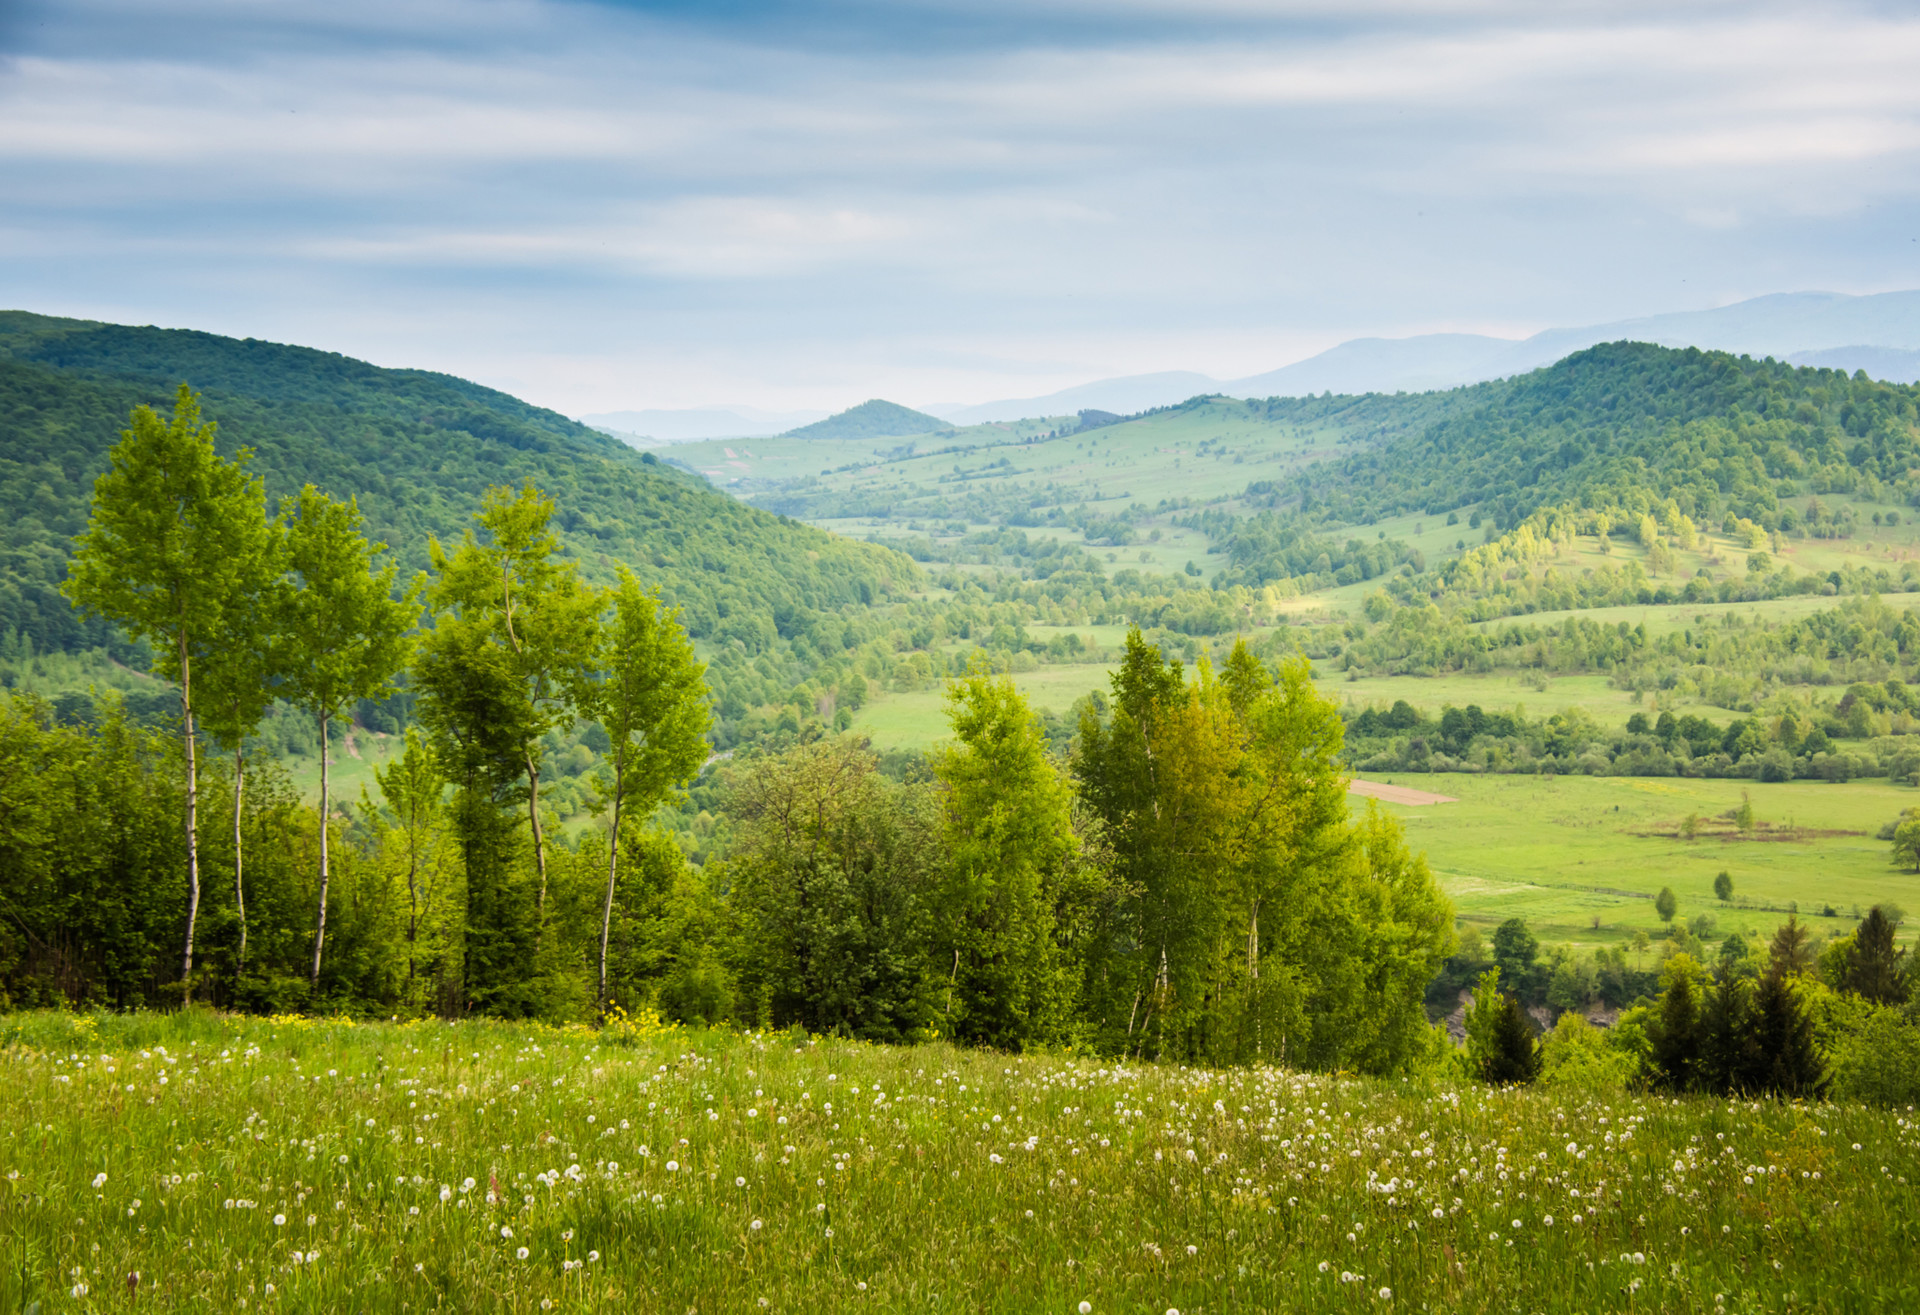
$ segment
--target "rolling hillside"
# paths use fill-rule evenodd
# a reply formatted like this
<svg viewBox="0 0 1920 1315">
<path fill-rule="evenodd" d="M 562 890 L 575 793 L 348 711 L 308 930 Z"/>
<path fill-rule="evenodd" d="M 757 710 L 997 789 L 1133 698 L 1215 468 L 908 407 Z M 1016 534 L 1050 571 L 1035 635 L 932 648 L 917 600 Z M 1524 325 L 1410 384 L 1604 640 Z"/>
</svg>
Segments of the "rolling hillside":
<svg viewBox="0 0 1920 1315">
<path fill-rule="evenodd" d="M 339 496 L 356 495 L 375 535 L 392 544 L 406 572 L 426 568 L 429 538 L 457 539 L 488 485 L 534 482 L 559 501 L 561 535 L 591 576 L 604 579 L 624 563 L 685 609 L 689 629 L 699 639 L 762 653 L 816 614 L 861 608 L 911 584 L 916 569 L 896 553 L 832 536 L 720 494 L 702 480 L 564 417 L 449 375 L 380 368 L 333 353 L 196 332 L 115 326 L 9 312 L 0 316 L 0 631 L 31 641 L 36 652 L 77 650 L 108 642 L 104 629 L 77 616 L 57 592 L 71 538 L 84 526 L 91 485 L 134 405 L 167 406 L 181 381 L 199 390 L 224 450 L 250 446 L 273 499 L 311 482 Z"/>
</svg>

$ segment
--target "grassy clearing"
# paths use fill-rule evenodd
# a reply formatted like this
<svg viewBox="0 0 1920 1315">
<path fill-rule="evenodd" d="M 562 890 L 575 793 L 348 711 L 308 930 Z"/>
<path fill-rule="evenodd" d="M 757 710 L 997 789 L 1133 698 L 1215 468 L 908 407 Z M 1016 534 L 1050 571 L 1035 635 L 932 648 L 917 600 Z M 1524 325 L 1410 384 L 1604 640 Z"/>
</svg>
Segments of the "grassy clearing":
<svg viewBox="0 0 1920 1315">
<path fill-rule="evenodd" d="M 1545 942 L 1616 946 L 1638 931 L 1663 931 L 1651 899 L 1663 885 L 1677 892 L 1681 922 L 1706 912 L 1716 919 L 1715 935 L 1772 932 L 1793 903 L 1818 931 L 1852 931 L 1854 913 L 1886 899 L 1920 912 L 1920 877 L 1891 864 L 1888 844 L 1873 833 L 1903 808 L 1920 802 L 1920 791 L 1883 782 L 1769 784 L 1734 780 L 1502 776 L 1435 773 L 1392 775 L 1396 782 L 1459 797 L 1460 803 L 1421 808 L 1387 806 L 1404 821 L 1410 846 L 1423 851 L 1461 916 L 1489 925 L 1519 915 Z M 1674 832 L 1693 813 L 1708 822 L 1739 807 L 1744 790 L 1751 798 L 1762 836 L 1781 835 L 1794 828 L 1793 839 L 1743 838 L 1725 822 L 1703 827 L 1701 837 L 1688 842 Z M 1713 896 L 1714 877 L 1724 869 L 1733 877 L 1736 903 L 1724 905 Z M 1840 916 L 1819 916 L 1830 903 Z"/>
<path fill-rule="evenodd" d="M 863 707 L 855 718 L 853 730 L 868 736 L 876 749 L 924 749 L 951 736 L 943 687 L 919 691 L 887 694 Z M 1050 710 L 1064 717 L 1077 699 L 1094 690 L 1108 691 L 1113 667 L 1105 664 L 1046 665 L 1031 672 L 1015 674 L 1011 679 L 1036 711 Z M 1082 635 L 1098 627 L 1077 627 Z"/>
<path fill-rule="evenodd" d="M 1269 1069 L 1221 1072 L 924 1048 L 890 1049 L 785 1035 L 567 1030 L 480 1023 L 353 1026 L 187 1014 L 172 1017 L 24 1015 L 5 1020 L 0 1080 L 0 1305 L 39 1309 L 494 1310 L 1181 1312 L 1318 1309 L 1824 1311 L 1912 1309 L 1920 1137 L 1904 1113 L 1344 1079 Z"/>
</svg>

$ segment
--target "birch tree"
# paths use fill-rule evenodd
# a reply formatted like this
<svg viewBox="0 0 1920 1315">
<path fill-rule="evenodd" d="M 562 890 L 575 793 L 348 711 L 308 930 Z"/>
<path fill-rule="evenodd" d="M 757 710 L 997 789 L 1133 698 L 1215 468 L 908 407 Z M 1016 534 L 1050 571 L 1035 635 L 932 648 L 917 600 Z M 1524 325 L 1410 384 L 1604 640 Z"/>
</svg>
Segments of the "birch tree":
<svg viewBox="0 0 1920 1315">
<path fill-rule="evenodd" d="M 411 1001 L 415 979 L 423 909 L 430 908 L 437 865 L 434 861 L 435 842 L 446 782 L 419 730 L 410 727 L 405 734 L 403 751 L 384 768 L 375 768 L 375 781 L 404 838 L 408 900 L 407 947 L 407 976 Z"/>
<path fill-rule="evenodd" d="M 112 621 L 153 647 L 155 673 L 179 685 L 186 789 L 184 824 L 188 891 L 181 968 L 184 995 L 189 999 L 201 889 L 198 838 L 198 772 L 193 678 L 196 664 L 210 653 L 253 565 L 269 550 L 263 483 L 246 472 L 252 453 L 243 447 L 228 461 L 214 450 L 215 424 L 201 419 L 198 397 L 182 383 L 169 421 L 144 404 L 133 411 L 130 426 L 109 453 L 109 469 L 96 480 L 89 525 L 77 541 L 64 590 L 73 603 Z"/>
<path fill-rule="evenodd" d="M 207 658 L 200 663 L 203 693 L 201 723 L 215 743 L 233 753 L 233 873 L 235 908 L 239 927 L 236 970 L 245 970 L 249 930 L 245 900 L 244 855 L 245 742 L 254 735 L 273 700 L 276 669 L 273 618 L 279 609 L 284 561 L 284 533 L 278 524 L 269 526 L 262 553 L 246 562 Z"/>
<path fill-rule="evenodd" d="M 544 920 L 548 881 L 545 839 L 539 809 L 543 736 L 574 718 L 575 675 L 591 653 L 598 598 L 580 578 L 577 565 L 560 557 L 560 545 L 550 526 L 555 504 L 530 485 L 516 493 L 505 486 L 488 489 L 476 518 L 485 540 L 471 530 L 451 555 L 434 542 L 431 556 L 439 575 L 430 597 L 442 616 L 428 647 L 449 652 L 464 646 L 463 665 L 484 664 L 512 686 L 518 706 L 509 717 L 527 783 L 528 818 L 538 876 L 536 920 Z"/>
<path fill-rule="evenodd" d="M 948 717 L 956 742 L 933 755 L 933 771 L 944 788 L 943 829 L 948 863 L 935 903 L 936 972 L 944 968 L 944 1030 L 962 1041 L 1013 1049 L 1056 1038 L 1063 1031 L 1072 995 L 1062 975 L 1054 934 L 1055 902 L 1075 850 L 1069 787 L 1048 756 L 1041 725 L 1009 678 L 995 676 L 979 660 L 947 690 Z"/>
<path fill-rule="evenodd" d="M 319 885 L 309 985 L 317 991 L 324 948 L 329 880 L 329 733 L 332 722 L 349 713 L 361 698 L 379 698 L 391 693 L 412 649 L 409 634 L 419 618 L 417 583 L 395 596 L 397 562 L 375 568 L 387 545 L 368 542 L 361 530 L 364 521 L 354 501 L 339 502 L 309 485 L 282 503 L 289 577 L 276 634 L 284 696 L 316 720 L 320 740 Z"/>
<path fill-rule="evenodd" d="M 644 818 L 675 786 L 697 774 L 706 757 L 709 704 L 703 680 L 704 671 L 674 609 L 663 609 L 656 593 L 643 592 L 635 578 L 623 569 L 617 586 L 607 596 L 610 612 L 599 627 L 589 662 L 579 670 L 573 690 L 578 713 L 600 724 L 610 739 L 600 783 L 601 804 L 611 812 L 607 875 L 599 949 L 597 1005 L 606 1009 L 609 940 L 616 887 L 623 820 L 630 814 Z"/>
</svg>

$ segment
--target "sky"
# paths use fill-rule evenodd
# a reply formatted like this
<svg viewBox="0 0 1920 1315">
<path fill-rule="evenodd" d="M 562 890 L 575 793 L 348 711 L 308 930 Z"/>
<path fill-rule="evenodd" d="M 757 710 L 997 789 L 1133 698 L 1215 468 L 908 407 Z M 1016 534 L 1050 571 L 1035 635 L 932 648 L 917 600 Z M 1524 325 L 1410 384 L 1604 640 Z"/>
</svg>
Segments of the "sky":
<svg viewBox="0 0 1920 1315">
<path fill-rule="evenodd" d="M 472 378 L 569 414 L 722 404 L 834 410 L 877 395 L 916 406 L 1034 395 L 1101 377 L 1181 368 L 1228 378 L 1269 370 L 1355 336 L 1466 330 L 1507 336 L 1811 289 L 1861 293 L 1920 287 L 1920 16 L 1915 5 L 1618 0 L 848 0 L 844 3 L 556 3 L 551 0 L 0 0 L 0 306 L 293 342 Z"/>
</svg>

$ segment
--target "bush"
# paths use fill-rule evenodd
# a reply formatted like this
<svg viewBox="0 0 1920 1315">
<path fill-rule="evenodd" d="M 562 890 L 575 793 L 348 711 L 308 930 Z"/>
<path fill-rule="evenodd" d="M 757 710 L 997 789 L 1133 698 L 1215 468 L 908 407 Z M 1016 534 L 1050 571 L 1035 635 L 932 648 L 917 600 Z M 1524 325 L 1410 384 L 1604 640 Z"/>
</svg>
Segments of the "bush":
<svg viewBox="0 0 1920 1315">
<path fill-rule="evenodd" d="M 1634 1055 L 1613 1045 L 1607 1032 L 1594 1026 L 1580 1013 L 1564 1012 L 1541 1043 L 1541 1081 L 1543 1085 L 1587 1091 L 1615 1091 L 1624 1089 L 1633 1076 L 1637 1066 Z"/>
<path fill-rule="evenodd" d="M 1832 1058 L 1833 1094 L 1836 1099 L 1893 1107 L 1920 1104 L 1920 1027 L 1906 1020 L 1899 1010 L 1878 1009 L 1855 1031 L 1837 1044 Z"/>
</svg>

